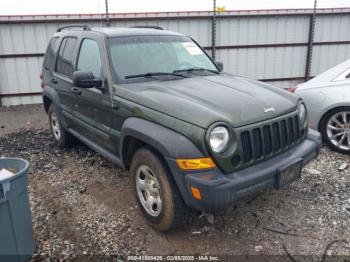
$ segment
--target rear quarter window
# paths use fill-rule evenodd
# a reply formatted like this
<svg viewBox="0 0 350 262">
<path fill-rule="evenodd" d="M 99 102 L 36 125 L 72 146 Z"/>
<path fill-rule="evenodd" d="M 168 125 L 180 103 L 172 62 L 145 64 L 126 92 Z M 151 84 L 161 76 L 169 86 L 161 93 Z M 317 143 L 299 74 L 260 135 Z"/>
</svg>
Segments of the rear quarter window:
<svg viewBox="0 0 350 262">
<path fill-rule="evenodd" d="M 49 43 L 46 51 L 44 60 L 43 65 L 46 70 L 53 70 L 54 68 L 56 55 L 59 47 L 59 37 L 55 37 L 51 39 Z"/>
</svg>

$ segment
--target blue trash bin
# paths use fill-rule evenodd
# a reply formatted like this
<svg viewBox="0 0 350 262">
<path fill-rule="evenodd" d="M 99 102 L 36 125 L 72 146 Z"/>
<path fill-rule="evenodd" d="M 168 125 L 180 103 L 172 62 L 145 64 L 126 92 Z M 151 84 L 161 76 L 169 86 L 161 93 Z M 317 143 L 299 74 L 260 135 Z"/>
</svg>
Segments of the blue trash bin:
<svg viewBox="0 0 350 262">
<path fill-rule="evenodd" d="M 31 210 L 30 212 L 28 193 L 27 187 L 28 183 L 28 169 L 29 165 L 27 161 L 19 158 L 0 158 L 0 170 L 4 168 L 16 173 L 15 174 L 7 178 L 0 180 L 0 261 L 26 261 L 30 259 L 33 254 L 35 247 L 35 243 L 33 238 L 32 229 Z"/>
</svg>

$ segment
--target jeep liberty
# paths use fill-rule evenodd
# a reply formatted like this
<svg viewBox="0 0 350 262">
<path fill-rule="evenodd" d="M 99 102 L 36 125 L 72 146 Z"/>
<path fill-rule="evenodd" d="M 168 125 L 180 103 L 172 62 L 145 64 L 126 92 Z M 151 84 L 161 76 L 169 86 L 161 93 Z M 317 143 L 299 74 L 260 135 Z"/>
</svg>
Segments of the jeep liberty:
<svg viewBox="0 0 350 262">
<path fill-rule="evenodd" d="M 151 225 L 162 232 L 183 225 L 186 221 L 187 207 L 199 210 L 213 210 L 270 188 L 279 189 L 300 177 L 302 167 L 318 155 L 322 139 L 317 131 L 308 129 L 307 110 L 302 100 L 282 89 L 251 79 L 224 73 L 222 63 L 214 62 L 202 48 L 190 37 L 158 28 L 92 28 L 74 25 L 58 29 L 50 41 L 44 59 L 42 73 L 43 100 L 54 139 L 60 147 L 71 146 L 78 139 L 111 161 L 129 171 L 132 189 L 142 211 Z"/>
</svg>

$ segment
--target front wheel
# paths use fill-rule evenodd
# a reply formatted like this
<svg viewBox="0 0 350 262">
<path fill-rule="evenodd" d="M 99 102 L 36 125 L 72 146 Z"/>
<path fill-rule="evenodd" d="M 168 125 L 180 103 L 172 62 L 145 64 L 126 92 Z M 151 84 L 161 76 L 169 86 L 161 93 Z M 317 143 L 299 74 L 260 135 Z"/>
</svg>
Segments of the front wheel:
<svg viewBox="0 0 350 262">
<path fill-rule="evenodd" d="M 323 138 L 326 143 L 333 149 L 338 152 L 343 153 L 350 154 L 350 107 L 342 107 L 329 111 L 322 119 L 320 129 Z"/>
<path fill-rule="evenodd" d="M 187 218 L 186 208 L 176 185 L 167 167 L 160 157 L 158 157 L 150 148 L 140 148 L 134 155 L 132 161 L 130 170 L 131 174 L 131 184 L 141 209 L 150 224 L 156 229 L 160 231 L 166 231 L 183 226 Z"/>
</svg>

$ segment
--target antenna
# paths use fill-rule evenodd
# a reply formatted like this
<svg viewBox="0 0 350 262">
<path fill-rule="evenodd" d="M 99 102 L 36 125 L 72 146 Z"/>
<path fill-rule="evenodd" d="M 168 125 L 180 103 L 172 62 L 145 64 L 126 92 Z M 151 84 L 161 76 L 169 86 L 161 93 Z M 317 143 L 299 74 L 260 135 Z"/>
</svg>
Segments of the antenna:
<svg viewBox="0 0 350 262">
<path fill-rule="evenodd" d="M 314 0 L 314 7 L 312 15 L 310 18 L 309 35 L 307 53 L 307 57 L 305 73 L 305 81 L 308 81 L 310 78 L 310 74 L 312 62 L 313 45 L 314 39 L 315 23 L 317 7 L 317 0 Z"/>
<path fill-rule="evenodd" d="M 216 0 L 213 0 L 213 9 L 212 26 L 212 58 L 215 62 L 216 54 Z"/>
<path fill-rule="evenodd" d="M 100 15 L 100 26 L 103 27 L 103 14 L 101 8 L 101 4 L 100 0 L 98 2 L 98 11 Z"/>
<path fill-rule="evenodd" d="M 108 10 L 108 0 L 105 0 L 106 15 L 106 27 L 110 27 L 110 22 Z"/>
</svg>

